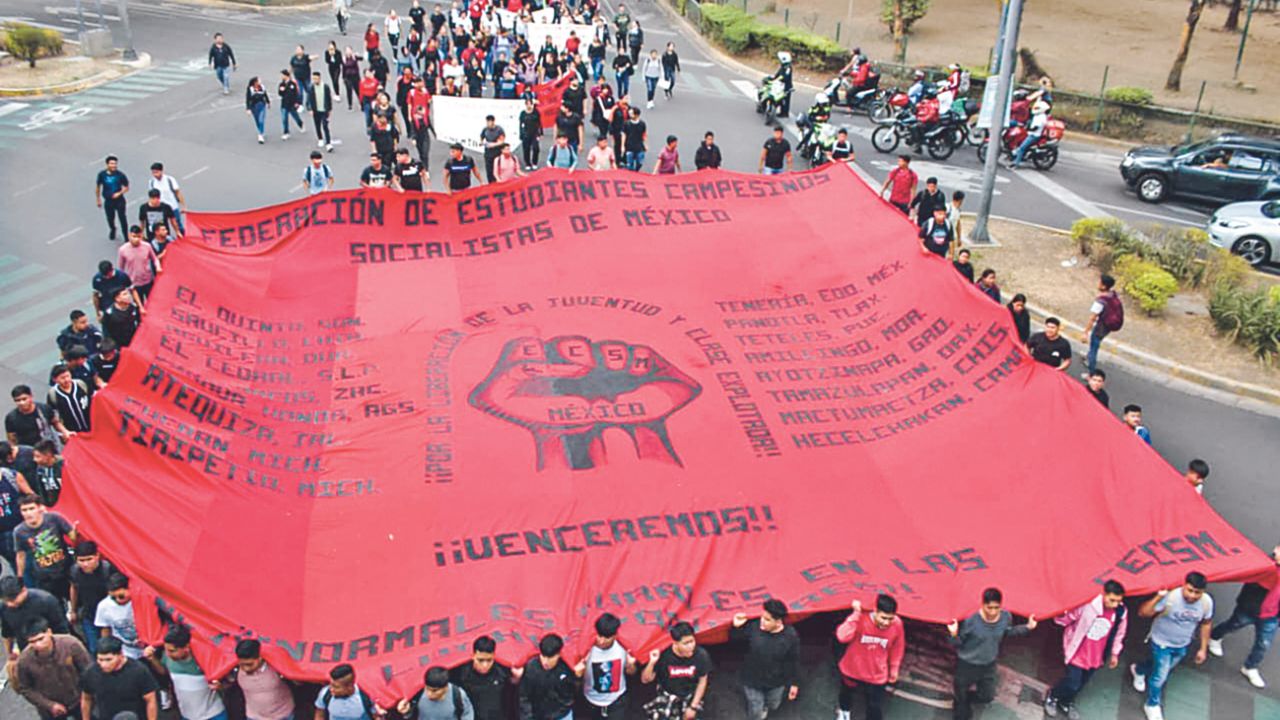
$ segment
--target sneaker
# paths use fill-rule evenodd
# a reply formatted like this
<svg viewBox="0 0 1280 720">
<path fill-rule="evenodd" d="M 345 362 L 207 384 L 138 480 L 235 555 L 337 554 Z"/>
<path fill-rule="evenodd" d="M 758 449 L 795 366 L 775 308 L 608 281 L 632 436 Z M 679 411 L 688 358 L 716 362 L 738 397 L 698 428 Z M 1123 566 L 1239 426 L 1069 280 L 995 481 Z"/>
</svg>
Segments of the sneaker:
<svg viewBox="0 0 1280 720">
<path fill-rule="evenodd" d="M 1208 642 L 1207 648 L 1210 655 L 1217 657 L 1223 657 L 1224 653 L 1224 648 L 1220 639 L 1211 639 Z"/>
<path fill-rule="evenodd" d="M 1048 717 L 1057 717 L 1059 708 L 1055 700 L 1051 694 L 1046 694 L 1043 706 L 1044 714 Z"/>
<path fill-rule="evenodd" d="M 1136 664 L 1131 664 L 1129 669 L 1132 676 L 1132 684 L 1134 689 L 1139 692 L 1146 692 L 1146 688 L 1147 684 L 1145 676 L 1139 673 Z"/>
<path fill-rule="evenodd" d="M 654 101 L 648 101 L 646 105 L 646 109 L 653 109 L 654 105 Z"/>
<path fill-rule="evenodd" d="M 109 241 L 115 241 L 117 238 L 117 232 L 115 228 L 110 228 L 109 235 Z"/>
<path fill-rule="evenodd" d="M 1248 668 L 1246 667 L 1241 669 L 1241 673 L 1245 676 L 1254 687 L 1259 689 L 1267 687 L 1265 681 L 1257 668 Z"/>
<path fill-rule="evenodd" d="M 1081 720 L 1081 716 L 1078 710 L 1074 704 L 1065 709 L 1067 716 L 1068 720 Z"/>
<path fill-rule="evenodd" d="M 260 134 L 259 136 L 258 134 L 258 143 L 262 145 L 265 141 L 265 140 L 264 136 Z"/>
<path fill-rule="evenodd" d="M 322 140 L 318 140 L 317 145 L 318 148 L 321 148 L 325 146 L 325 142 Z"/>
<path fill-rule="evenodd" d="M 851 711 L 837 709 L 836 720 L 851 720 Z"/>
<path fill-rule="evenodd" d="M 1147 720 L 1163 720 L 1163 715 L 1161 707 L 1157 705 L 1157 706 L 1144 705 L 1144 713 Z"/>
<path fill-rule="evenodd" d="M 333 152 L 334 147 L 332 143 L 325 145 L 325 147 L 327 152 Z"/>
<path fill-rule="evenodd" d="M 288 140 L 290 136 L 290 134 L 286 132 L 287 133 L 282 134 L 281 139 L 284 140 Z"/>
</svg>

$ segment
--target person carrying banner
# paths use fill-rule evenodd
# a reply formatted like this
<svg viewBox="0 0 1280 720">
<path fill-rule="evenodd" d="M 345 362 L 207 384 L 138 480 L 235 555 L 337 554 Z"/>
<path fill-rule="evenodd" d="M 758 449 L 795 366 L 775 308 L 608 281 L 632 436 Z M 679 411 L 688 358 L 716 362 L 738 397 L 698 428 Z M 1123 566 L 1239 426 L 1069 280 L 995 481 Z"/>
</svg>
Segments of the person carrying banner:
<svg viewBox="0 0 1280 720">
<path fill-rule="evenodd" d="M 595 621 L 596 638 L 586 657 L 575 668 L 575 673 L 584 678 L 584 695 L 589 705 L 589 717 L 598 720 L 606 718 L 623 718 L 626 713 L 628 682 L 626 676 L 635 674 L 637 670 L 637 661 L 616 638 L 622 623 L 614 614 L 605 612 Z"/>
<path fill-rule="evenodd" d="M 1117 581 L 1108 579 L 1103 586 L 1103 591 L 1089 602 L 1055 618 L 1054 622 L 1064 628 L 1063 647 L 1066 672 L 1062 679 L 1047 692 L 1044 702 L 1044 713 L 1053 718 L 1061 711 L 1066 713 L 1069 720 L 1079 720 L 1080 716 L 1074 700 L 1097 669 L 1105 665 L 1114 670 L 1118 665 L 1128 624 L 1127 609 L 1124 604 L 1125 587 Z"/>
<path fill-rule="evenodd" d="M 864 698 L 867 720 L 881 720 L 885 695 L 897 681 L 905 649 L 904 623 L 897 615 L 897 600 L 884 593 L 877 595 L 874 612 L 863 614 L 861 600 L 852 600 L 852 612 L 836 630 L 836 640 L 846 646 L 837 664 L 841 679 L 837 720 L 850 720 L 854 691 L 861 690 Z"/>
<path fill-rule="evenodd" d="M 470 662 L 453 669 L 450 675 L 451 682 L 465 691 L 471 701 L 476 720 L 505 720 L 509 717 L 508 706 L 508 687 L 519 682 L 524 672 L 523 667 L 509 668 L 495 661 L 496 641 L 488 635 L 483 635 L 472 641 L 473 654 Z"/>
<path fill-rule="evenodd" d="M 519 688 L 520 717 L 526 720 L 572 720 L 577 675 L 562 658 L 563 640 L 558 634 L 547 634 L 539 641 L 538 654 L 525 664 Z"/>
<path fill-rule="evenodd" d="M 644 706 L 645 716 L 650 720 L 690 720 L 697 717 L 704 708 L 703 704 L 713 663 L 706 650 L 698 646 L 692 625 L 682 621 L 671 627 L 672 644 L 664 650 L 651 650 L 648 663 L 641 674 L 641 683 L 648 684 L 658 681 L 658 695 Z"/>
<path fill-rule="evenodd" d="M 1140 664 L 1130 664 L 1134 690 L 1145 694 L 1144 712 L 1147 720 L 1164 720 L 1161 705 L 1163 690 L 1172 672 L 1189 652 L 1192 642 L 1198 639 L 1199 645 L 1195 657 L 1196 664 L 1203 664 L 1207 658 L 1214 607 L 1213 598 L 1206 593 L 1207 581 L 1205 575 L 1197 571 L 1191 571 L 1186 575 L 1182 586 L 1158 591 L 1137 610 L 1141 618 L 1154 618 L 1148 637 L 1148 658 Z"/>
<path fill-rule="evenodd" d="M 996 663 L 1001 644 L 1006 637 L 1026 635 L 1038 625 L 1034 616 L 1030 616 L 1025 625 L 1014 626 L 1012 614 L 1002 608 L 1003 595 L 999 589 L 994 587 L 983 590 L 981 608 L 962 622 L 954 620 L 947 626 L 951 643 L 957 650 L 957 664 L 954 677 L 954 700 L 953 717 L 957 720 L 971 720 L 973 704 L 989 704 L 994 698 L 997 680 Z"/>
<path fill-rule="evenodd" d="M 1280 625 L 1280 543 L 1273 548 L 1272 558 L 1276 563 L 1269 575 L 1262 583 L 1252 582 L 1243 585 L 1230 618 L 1212 629 L 1208 646 L 1209 653 L 1215 657 L 1224 657 L 1223 639 L 1226 635 L 1252 625 L 1254 629 L 1254 643 L 1240 671 L 1254 687 L 1261 689 L 1267 686 L 1259 670 Z M 1208 465 L 1201 460 L 1193 460 L 1187 475 L 1208 476 Z M 1197 491 L 1202 490 L 1202 480 L 1194 485 Z"/>
<path fill-rule="evenodd" d="M 794 628 L 786 623 L 788 608 L 783 601 L 773 598 L 763 602 L 762 613 L 758 622 L 750 623 L 745 612 L 733 616 L 730 637 L 731 641 L 745 646 L 746 650 L 741 671 L 741 683 L 746 702 L 748 720 L 762 720 L 781 706 L 783 698 L 794 701 L 798 695 L 799 657 L 800 638 Z"/>
</svg>

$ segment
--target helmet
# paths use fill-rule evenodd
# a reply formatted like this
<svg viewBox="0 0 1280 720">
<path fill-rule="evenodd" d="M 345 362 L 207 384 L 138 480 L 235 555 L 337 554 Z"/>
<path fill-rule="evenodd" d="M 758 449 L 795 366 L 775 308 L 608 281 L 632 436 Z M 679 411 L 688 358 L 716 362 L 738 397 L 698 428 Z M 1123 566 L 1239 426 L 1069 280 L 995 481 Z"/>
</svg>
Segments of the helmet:
<svg viewBox="0 0 1280 720">
<path fill-rule="evenodd" d="M 820 92 L 815 95 L 815 104 L 821 105 L 826 104 L 830 102 L 829 97 L 825 92 Z"/>
<path fill-rule="evenodd" d="M 1013 94 L 1013 100 L 1024 100 L 1028 97 L 1029 93 L 1026 89 L 1016 89 Z"/>
<path fill-rule="evenodd" d="M 786 51 L 779 51 L 777 54 L 777 58 L 779 62 L 785 65 L 791 63 L 792 59 L 790 53 Z"/>
<path fill-rule="evenodd" d="M 961 65 L 957 63 L 953 63 L 948 66 L 948 71 L 957 71 L 961 69 Z"/>
<path fill-rule="evenodd" d="M 1042 100 L 1038 100 L 1032 107 L 1032 112 L 1035 114 L 1041 114 L 1048 113 L 1050 109 L 1050 105 L 1046 102 Z"/>
<path fill-rule="evenodd" d="M 914 80 L 924 80 L 926 76 L 922 70 L 916 70 L 913 75 Z"/>
<path fill-rule="evenodd" d="M 858 61 L 860 64 L 867 63 L 868 59 L 866 55 L 864 54 L 859 53 L 858 57 Z"/>
</svg>

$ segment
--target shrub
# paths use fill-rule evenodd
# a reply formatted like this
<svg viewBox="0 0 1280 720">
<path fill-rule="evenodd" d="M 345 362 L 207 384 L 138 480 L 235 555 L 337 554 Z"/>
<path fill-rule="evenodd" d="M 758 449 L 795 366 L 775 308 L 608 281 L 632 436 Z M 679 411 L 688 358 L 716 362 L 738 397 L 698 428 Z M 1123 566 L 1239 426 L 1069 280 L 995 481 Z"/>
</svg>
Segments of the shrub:
<svg viewBox="0 0 1280 720">
<path fill-rule="evenodd" d="M 1158 264 L 1181 282 L 1192 287 L 1198 287 L 1203 283 L 1207 267 L 1206 261 L 1211 252 L 1215 250 L 1208 242 L 1208 235 L 1202 230 L 1195 228 L 1173 228 L 1159 227 L 1152 230 L 1148 235 L 1150 249 L 1144 255 Z"/>
<path fill-rule="evenodd" d="M 751 46 L 759 48 L 771 55 L 779 51 L 785 50 L 791 52 L 795 62 L 814 69 L 837 70 L 844 65 L 848 58 L 848 51 L 831 39 L 799 28 L 769 25 L 753 22 L 750 26 Z"/>
<path fill-rule="evenodd" d="M 1155 314 L 1163 310 L 1169 300 L 1179 288 L 1177 279 L 1154 262 L 1142 259 L 1135 255 L 1124 255 L 1116 260 L 1113 270 L 1120 286 L 1125 293 L 1137 300 L 1141 308 L 1149 314 Z"/>
<path fill-rule="evenodd" d="M 1092 258 L 1093 264 L 1105 272 L 1110 268 L 1102 266 L 1109 260 L 1125 255 L 1145 256 L 1147 250 L 1145 242 L 1124 223 L 1116 218 L 1083 218 L 1073 223 L 1071 233 L 1074 240 L 1078 243 L 1082 254 Z"/>
<path fill-rule="evenodd" d="M 1117 86 L 1106 90 L 1103 97 L 1108 101 L 1143 106 L 1151 104 L 1154 100 L 1154 96 L 1150 91 L 1143 88 L 1127 86 Z"/>
<path fill-rule="evenodd" d="M 5 24 L 4 45 L 13 55 L 28 61 L 30 67 L 35 68 L 37 57 L 47 57 L 61 54 L 63 47 L 61 34 L 55 30 L 35 27 L 21 23 L 11 22 Z"/>
<path fill-rule="evenodd" d="M 1215 289 L 1221 287 L 1234 288 L 1242 286 L 1252 272 L 1252 267 L 1241 257 L 1219 248 L 1215 248 L 1207 257 L 1203 285 Z"/>
<path fill-rule="evenodd" d="M 726 28 L 732 25 L 750 24 L 753 18 L 739 7 L 732 5 L 725 5 L 713 3 L 705 3 L 701 7 L 702 28 L 705 34 L 712 39 L 718 41 L 722 39 Z"/>
<path fill-rule="evenodd" d="M 1234 342 L 1244 345 L 1265 364 L 1271 365 L 1280 351 L 1280 294 L 1275 286 L 1269 290 L 1261 287 L 1246 288 L 1222 284 L 1215 288 L 1210 298 L 1209 311 L 1215 326 Z"/>
</svg>

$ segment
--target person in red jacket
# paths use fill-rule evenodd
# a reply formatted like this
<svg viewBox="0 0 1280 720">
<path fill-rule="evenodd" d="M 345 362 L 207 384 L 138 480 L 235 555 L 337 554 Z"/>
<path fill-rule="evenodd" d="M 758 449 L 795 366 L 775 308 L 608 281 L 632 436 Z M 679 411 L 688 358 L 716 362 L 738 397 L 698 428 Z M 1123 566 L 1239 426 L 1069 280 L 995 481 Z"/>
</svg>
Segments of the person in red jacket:
<svg viewBox="0 0 1280 720">
<path fill-rule="evenodd" d="M 854 690 L 861 688 L 866 703 L 866 720 L 883 720 L 882 706 L 888 685 L 896 683 L 905 651 L 905 639 L 902 619 L 896 616 L 897 602 L 892 596 L 881 594 L 876 599 L 875 612 L 863 615 L 861 601 L 855 599 L 852 603 L 852 612 L 836 631 L 837 640 L 848 645 L 838 665 L 841 676 L 838 720 L 850 720 Z"/>
</svg>

